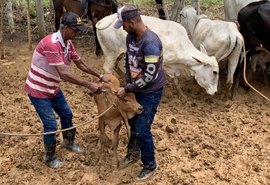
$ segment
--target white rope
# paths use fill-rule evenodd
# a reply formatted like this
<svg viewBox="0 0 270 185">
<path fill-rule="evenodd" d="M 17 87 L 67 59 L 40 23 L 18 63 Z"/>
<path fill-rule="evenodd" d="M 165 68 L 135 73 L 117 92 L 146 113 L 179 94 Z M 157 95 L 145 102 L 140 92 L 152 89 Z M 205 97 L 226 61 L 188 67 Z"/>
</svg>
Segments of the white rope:
<svg viewBox="0 0 270 185">
<path fill-rule="evenodd" d="M 10 136 L 26 136 L 24 137 L 29 136 L 42 136 L 47 135 L 54 134 L 70 130 L 83 126 L 97 119 L 106 113 L 113 107 L 115 106 L 114 102 L 109 108 L 99 115 L 88 122 L 83 123 L 76 126 L 70 127 L 71 128 L 61 129 L 56 131 L 41 133 L 29 134 L 31 133 L 0 133 L 0 137 L 1 135 Z"/>
</svg>

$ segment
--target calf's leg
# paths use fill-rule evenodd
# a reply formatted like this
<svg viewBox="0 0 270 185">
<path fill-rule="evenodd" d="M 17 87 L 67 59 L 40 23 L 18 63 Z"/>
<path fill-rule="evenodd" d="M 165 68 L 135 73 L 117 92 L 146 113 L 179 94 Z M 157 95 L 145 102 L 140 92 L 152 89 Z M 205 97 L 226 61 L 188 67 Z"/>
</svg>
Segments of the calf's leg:
<svg viewBox="0 0 270 185">
<path fill-rule="evenodd" d="M 119 124 L 113 132 L 112 143 L 113 154 L 112 165 L 115 169 L 118 167 L 118 157 L 117 150 L 119 142 L 119 134 L 121 126 L 121 123 L 119 123 Z"/>
<path fill-rule="evenodd" d="M 107 139 L 105 131 L 105 123 L 101 118 L 99 121 L 100 138 L 100 153 L 99 157 L 98 164 L 100 164 L 103 158 L 104 154 L 104 150 L 106 139 Z"/>
</svg>

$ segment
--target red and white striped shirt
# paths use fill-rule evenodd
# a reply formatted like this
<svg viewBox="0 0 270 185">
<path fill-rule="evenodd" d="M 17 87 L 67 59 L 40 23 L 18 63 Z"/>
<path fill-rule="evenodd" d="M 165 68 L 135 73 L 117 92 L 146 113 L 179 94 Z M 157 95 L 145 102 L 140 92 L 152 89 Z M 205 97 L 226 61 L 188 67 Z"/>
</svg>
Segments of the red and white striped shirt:
<svg viewBox="0 0 270 185">
<path fill-rule="evenodd" d="M 55 67 L 55 66 L 60 65 L 65 65 L 67 71 L 72 60 L 79 60 L 80 58 L 74 47 L 74 46 L 70 39 L 65 45 L 64 41 L 59 30 L 58 32 L 48 35 L 41 40 L 36 47 L 32 57 L 32 62 L 31 67 L 28 74 L 27 79 L 24 85 L 24 90 L 30 95 L 37 98 L 52 98 L 58 93 L 59 89 L 59 84 L 61 80 L 60 76 Z"/>
</svg>

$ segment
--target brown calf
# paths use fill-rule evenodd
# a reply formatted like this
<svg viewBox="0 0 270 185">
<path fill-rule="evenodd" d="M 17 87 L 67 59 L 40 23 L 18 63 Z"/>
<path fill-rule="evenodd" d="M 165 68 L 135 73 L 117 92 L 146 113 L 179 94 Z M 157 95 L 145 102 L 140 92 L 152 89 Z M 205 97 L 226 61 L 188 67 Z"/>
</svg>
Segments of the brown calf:
<svg viewBox="0 0 270 185">
<path fill-rule="evenodd" d="M 105 74 L 111 78 L 112 83 L 110 84 L 103 83 L 103 89 L 101 94 L 94 94 L 94 99 L 97 105 L 99 115 L 100 114 L 107 110 L 112 104 L 116 105 L 99 118 L 100 141 L 101 147 L 101 154 L 99 159 L 99 163 L 103 157 L 104 151 L 104 147 L 107 137 L 105 131 L 105 127 L 108 126 L 113 133 L 112 142 L 113 156 L 112 165 L 117 168 L 118 162 L 117 149 L 119 141 L 119 133 L 122 123 L 124 123 L 127 129 L 128 137 L 130 137 L 130 131 L 128 125 L 128 120 L 137 114 L 141 113 L 143 109 L 141 105 L 137 102 L 134 94 L 129 92 L 124 99 L 119 99 L 115 94 L 120 86 L 120 82 L 114 75 L 110 74 Z"/>
</svg>

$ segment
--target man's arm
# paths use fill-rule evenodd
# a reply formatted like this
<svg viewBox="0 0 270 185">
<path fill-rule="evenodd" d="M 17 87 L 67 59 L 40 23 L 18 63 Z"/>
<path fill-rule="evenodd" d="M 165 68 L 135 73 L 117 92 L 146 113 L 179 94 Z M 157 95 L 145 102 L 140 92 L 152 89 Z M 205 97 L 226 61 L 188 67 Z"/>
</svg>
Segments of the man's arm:
<svg viewBox="0 0 270 185">
<path fill-rule="evenodd" d="M 103 75 L 96 70 L 95 69 L 90 67 L 84 63 L 81 59 L 77 60 L 74 60 L 74 62 L 77 67 L 78 68 L 83 71 L 87 73 L 97 77 L 98 78 L 100 78 L 101 75 Z"/>
<path fill-rule="evenodd" d="M 126 70 L 125 74 L 126 84 L 131 83 L 132 82 L 131 77 L 129 64 L 128 59 L 129 61 L 128 57 L 128 53 L 126 53 L 125 56 L 124 62 L 125 72 Z"/>
<path fill-rule="evenodd" d="M 83 86 L 89 89 L 93 92 L 97 92 L 99 89 L 99 88 L 98 84 L 91 82 L 85 80 L 78 77 L 77 77 L 69 72 L 64 65 L 58 65 L 56 66 L 55 66 L 60 76 L 60 78 L 64 80 L 72 83 L 75 84 L 82 86 Z"/>
<path fill-rule="evenodd" d="M 110 83 L 110 78 L 109 80 L 106 76 L 102 76 L 104 75 L 96 70 L 97 69 L 92 68 L 86 64 L 80 59 L 75 61 L 74 62 L 77 67 L 78 68 L 83 71 L 87 73 L 97 77 L 98 78 L 102 81 L 108 83 Z"/>
</svg>

